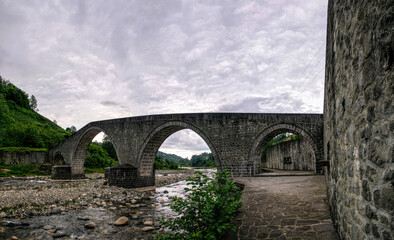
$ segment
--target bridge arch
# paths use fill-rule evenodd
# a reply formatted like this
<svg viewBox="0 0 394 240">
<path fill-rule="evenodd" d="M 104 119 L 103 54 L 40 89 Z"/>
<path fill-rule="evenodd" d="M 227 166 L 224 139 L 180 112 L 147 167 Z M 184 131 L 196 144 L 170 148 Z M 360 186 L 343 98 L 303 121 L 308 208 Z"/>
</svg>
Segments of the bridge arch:
<svg viewBox="0 0 394 240">
<path fill-rule="evenodd" d="M 111 142 L 114 146 L 117 156 L 119 157 L 116 144 L 113 140 L 113 138 L 107 132 L 107 131 L 99 127 L 95 126 L 91 127 L 89 127 L 85 130 L 83 132 L 79 138 L 76 145 L 75 144 L 75 149 L 73 152 L 72 160 L 71 165 L 71 170 L 73 178 L 84 178 L 85 171 L 84 166 L 88 148 L 95 136 L 101 132 L 104 132 L 109 138 Z M 120 158 L 119 161 L 120 163 Z"/>
<path fill-rule="evenodd" d="M 146 138 L 140 150 L 138 157 L 138 161 L 140 168 L 140 176 L 153 176 L 153 169 L 154 161 L 156 154 L 160 147 L 166 139 L 174 133 L 185 129 L 189 129 L 193 131 L 197 134 L 203 139 L 210 149 L 215 161 L 216 165 L 218 169 L 222 169 L 220 160 L 216 149 L 212 142 L 206 134 L 201 130 L 197 127 L 191 124 L 183 122 L 177 121 L 172 121 L 161 125 L 153 130 Z"/>
<path fill-rule="evenodd" d="M 321 148 L 318 143 L 309 132 L 300 127 L 290 124 L 276 124 L 270 126 L 261 132 L 258 136 L 253 143 L 250 151 L 248 160 L 250 165 L 253 165 L 254 173 L 258 175 L 261 164 L 261 154 L 265 145 L 274 137 L 284 132 L 288 132 L 299 135 L 304 138 L 305 141 L 310 144 L 313 150 L 315 157 L 315 172 L 319 171 L 318 166 L 318 162 L 322 160 L 322 152 Z"/>
</svg>

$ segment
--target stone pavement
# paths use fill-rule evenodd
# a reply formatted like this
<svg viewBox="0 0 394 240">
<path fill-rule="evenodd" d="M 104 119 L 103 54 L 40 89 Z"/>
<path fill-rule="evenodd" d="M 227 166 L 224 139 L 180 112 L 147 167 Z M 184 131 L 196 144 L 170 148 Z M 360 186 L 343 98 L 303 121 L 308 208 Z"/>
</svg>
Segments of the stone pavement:
<svg viewBox="0 0 394 240">
<path fill-rule="evenodd" d="M 300 239 L 334 240 L 338 239 L 331 219 L 327 201 L 325 178 L 321 175 L 316 175 L 312 176 L 288 176 L 236 178 L 235 181 L 246 185 L 244 191 L 242 198 L 243 204 L 235 221 L 238 228 L 237 232 L 232 232 L 227 234 L 226 239 L 238 239 L 242 240 L 257 239 L 289 239 L 293 240 Z"/>
</svg>

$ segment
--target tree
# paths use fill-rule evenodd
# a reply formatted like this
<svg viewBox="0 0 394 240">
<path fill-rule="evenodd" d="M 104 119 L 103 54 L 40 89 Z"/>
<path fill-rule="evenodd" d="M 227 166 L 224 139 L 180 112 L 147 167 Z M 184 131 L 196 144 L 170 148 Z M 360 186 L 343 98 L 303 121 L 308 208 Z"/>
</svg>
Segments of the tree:
<svg viewBox="0 0 394 240">
<path fill-rule="evenodd" d="M 105 135 L 102 142 L 101 147 L 107 152 L 110 157 L 117 161 L 118 161 L 118 159 L 115 148 L 111 142 L 108 136 L 106 135 Z"/>
<path fill-rule="evenodd" d="M 32 95 L 29 100 L 29 105 L 31 109 L 37 112 L 40 110 L 37 108 L 37 101 L 35 96 L 33 95 Z"/>
<path fill-rule="evenodd" d="M 75 133 L 77 130 L 75 126 L 70 126 L 72 127 L 67 127 L 66 130 L 67 131 L 71 133 Z"/>
<path fill-rule="evenodd" d="M 90 144 L 87 152 L 87 156 L 85 162 L 85 167 L 90 168 L 103 168 L 112 166 L 117 164 L 117 162 L 112 159 L 108 154 L 98 143 L 94 142 Z"/>
</svg>

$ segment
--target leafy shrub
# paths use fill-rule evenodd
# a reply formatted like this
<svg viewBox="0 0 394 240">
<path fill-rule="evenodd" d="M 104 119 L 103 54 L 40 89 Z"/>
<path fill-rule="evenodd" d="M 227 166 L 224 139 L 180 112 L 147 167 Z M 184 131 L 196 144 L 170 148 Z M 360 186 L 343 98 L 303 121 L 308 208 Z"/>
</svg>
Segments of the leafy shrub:
<svg viewBox="0 0 394 240">
<path fill-rule="evenodd" d="M 230 173 L 226 171 L 222 171 L 215 174 L 214 179 L 209 178 L 200 172 L 195 172 L 199 175 L 187 180 L 187 185 L 192 185 L 191 189 L 186 190 L 186 198 L 174 197 L 171 209 L 175 212 L 179 214 L 176 218 L 165 221 L 163 218 L 162 224 L 171 230 L 171 233 L 165 233 L 156 235 L 156 239 L 220 239 L 230 229 L 235 230 L 236 227 L 231 224 L 237 213 L 237 209 L 241 207 L 242 203 L 240 201 L 242 192 L 236 185 L 230 177 Z"/>
</svg>

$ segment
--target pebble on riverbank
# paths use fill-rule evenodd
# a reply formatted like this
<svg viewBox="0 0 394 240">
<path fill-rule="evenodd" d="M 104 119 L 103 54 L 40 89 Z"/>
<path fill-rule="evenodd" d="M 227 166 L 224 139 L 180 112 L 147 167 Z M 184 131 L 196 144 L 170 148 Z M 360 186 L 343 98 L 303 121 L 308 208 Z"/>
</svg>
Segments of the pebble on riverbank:
<svg viewBox="0 0 394 240">
<path fill-rule="evenodd" d="M 122 226 L 128 224 L 129 220 L 128 218 L 123 216 L 124 217 L 121 217 L 113 223 L 115 224 L 113 225 L 118 226 Z"/>
</svg>

